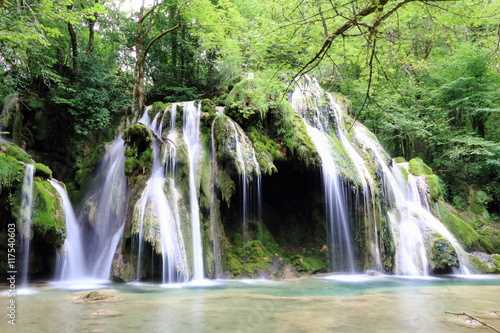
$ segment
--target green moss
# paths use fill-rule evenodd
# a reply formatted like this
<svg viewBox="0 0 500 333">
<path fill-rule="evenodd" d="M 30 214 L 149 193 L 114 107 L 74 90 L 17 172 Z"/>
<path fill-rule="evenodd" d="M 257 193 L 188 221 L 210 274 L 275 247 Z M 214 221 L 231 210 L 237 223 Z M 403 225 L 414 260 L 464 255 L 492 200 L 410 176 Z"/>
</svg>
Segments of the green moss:
<svg viewBox="0 0 500 333">
<path fill-rule="evenodd" d="M 276 131 L 276 139 L 275 140 L 285 147 L 287 151 L 288 158 L 294 158 L 300 162 L 307 166 L 319 166 L 319 157 L 315 146 L 308 134 L 307 129 L 302 119 L 287 101 L 282 101 L 270 110 Z"/>
<path fill-rule="evenodd" d="M 480 236 L 469 224 L 452 212 L 450 210 L 441 200 L 437 206 L 437 212 L 440 219 L 445 225 L 463 244 L 467 249 L 473 246 L 480 240 Z"/>
<path fill-rule="evenodd" d="M 91 178 L 93 172 L 95 168 L 100 161 L 105 150 L 105 144 L 102 144 L 85 155 L 81 162 L 77 163 L 76 166 L 75 181 L 81 189 L 85 188 L 85 187 L 89 182 Z"/>
<path fill-rule="evenodd" d="M 155 102 L 154 102 L 152 106 L 149 109 L 148 116 L 149 114 L 150 119 L 153 119 L 157 113 L 162 113 L 172 104 L 170 103 L 166 103 L 159 101 Z"/>
<path fill-rule="evenodd" d="M 405 180 L 405 182 L 408 182 L 408 178 L 409 174 L 408 170 L 405 168 L 404 167 L 400 168 L 401 171 Z"/>
<path fill-rule="evenodd" d="M 65 218 L 62 204 L 56 191 L 49 182 L 36 178 L 34 184 L 33 208 L 32 219 L 32 226 L 35 230 L 35 232 L 51 244 L 57 248 L 61 247 L 66 237 L 65 224 Z"/>
<path fill-rule="evenodd" d="M 52 179 L 52 170 L 47 166 L 41 163 L 35 163 L 35 176 L 38 176 L 47 179 Z"/>
<path fill-rule="evenodd" d="M 398 157 L 394 158 L 395 163 L 405 163 L 406 161 L 404 157 Z"/>
<path fill-rule="evenodd" d="M 226 202 L 229 209 L 230 206 L 231 200 L 231 199 L 234 194 L 236 190 L 236 185 L 229 174 L 228 173 L 225 169 L 224 169 L 220 171 L 219 176 L 218 183 L 221 194 L 222 200 Z"/>
<path fill-rule="evenodd" d="M 469 254 L 469 261 L 472 266 L 474 271 L 480 273 L 495 273 L 497 270 L 493 267 L 491 267 L 485 262 L 473 255 Z"/>
<path fill-rule="evenodd" d="M 418 158 L 414 158 L 409 161 L 409 172 L 415 176 L 431 175 L 433 173 L 432 169 L 425 164 L 422 160 L 423 159 L 416 157 Z"/>
<path fill-rule="evenodd" d="M 6 151 L 5 151 L 7 155 L 11 156 L 18 160 L 27 164 L 31 164 L 34 162 L 33 161 L 27 153 L 22 150 L 18 146 L 10 144 L 6 144 L 8 145 L 5 145 Z"/>
<path fill-rule="evenodd" d="M 12 135 L 13 141 L 16 145 L 21 146 L 23 146 L 23 139 L 22 134 L 24 117 L 22 113 L 17 111 L 14 115 L 14 120 L 12 130 Z"/>
<path fill-rule="evenodd" d="M 209 99 L 203 99 L 201 102 L 201 107 L 203 112 L 206 112 L 210 114 L 215 114 L 216 112 L 215 104 Z"/>
<path fill-rule="evenodd" d="M 469 195 L 469 199 L 470 205 L 469 210 L 476 214 L 481 216 L 485 221 L 490 221 L 490 216 L 487 207 L 488 203 L 494 199 L 483 191 L 479 190 L 471 189 Z"/>
<path fill-rule="evenodd" d="M 110 298 L 114 296 L 110 295 L 102 294 L 97 291 L 93 291 L 79 298 L 89 301 L 97 301 L 109 299 Z"/>
<path fill-rule="evenodd" d="M 432 250 L 433 255 L 432 259 L 435 264 L 435 268 L 440 269 L 446 269 L 452 267 L 459 267 L 460 265 L 456 252 L 454 248 L 448 240 L 441 238 L 435 241 Z"/>
<path fill-rule="evenodd" d="M 282 146 L 276 142 L 268 137 L 265 133 L 262 133 L 254 127 L 248 127 L 246 132 L 251 141 L 252 141 L 255 153 L 257 159 L 262 173 L 267 174 L 271 174 L 278 171 L 273 163 L 274 159 L 282 159 L 283 155 L 278 152 Z"/>
<path fill-rule="evenodd" d="M 229 93 L 224 102 L 226 106 L 226 114 L 244 127 L 254 124 L 265 117 L 271 105 L 275 104 L 275 101 L 281 96 L 281 92 L 279 88 L 271 83 L 271 81 L 258 78 L 254 78 L 252 79 L 245 79 L 237 83 Z"/>
<path fill-rule="evenodd" d="M 312 256 L 307 256 L 295 255 L 293 258 L 292 263 L 297 269 L 299 272 L 311 274 L 326 270 L 326 264 L 324 259 L 311 255 Z"/>
<path fill-rule="evenodd" d="M 248 229 L 245 238 L 249 240 L 244 244 L 243 235 L 237 231 L 230 236 L 231 243 L 223 244 L 223 269 L 233 277 L 239 277 L 243 276 L 256 277 L 267 274 L 278 274 L 279 269 L 290 263 L 283 249 L 279 247 L 274 237 L 264 225 L 257 221 L 251 220 L 247 223 Z"/>
<path fill-rule="evenodd" d="M 496 254 L 492 256 L 492 257 L 494 261 L 494 265 L 499 269 L 500 269 L 500 255 Z"/>
<path fill-rule="evenodd" d="M 25 165 L 13 157 L 0 152 L 0 188 L 11 188 L 22 181 L 24 173 Z"/>
<path fill-rule="evenodd" d="M 489 223 L 491 224 L 481 226 L 477 231 L 479 233 L 480 237 L 479 241 L 488 253 L 500 253 L 500 224 L 496 223 Z"/>
<path fill-rule="evenodd" d="M 440 178 L 436 175 L 431 174 L 433 175 L 428 175 L 426 176 L 427 182 L 430 192 L 431 200 L 436 201 L 442 200 L 443 196 L 443 192 L 441 183 Z"/>
<path fill-rule="evenodd" d="M 124 172 L 127 177 L 129 184 L 133 186 L 137 181 L 138 177 L 142 175 L 149 175 L 151 171 L 153 159 L 153 154 L 151 148 L 151 144 L 153 140 L 152 134 L 146 126 L 139 124 L 131 126 L 124 131 L 123 138 L 127 147 L 125 154 L 127 158 L 125 162 L 125 168 Z"/>
</svg>

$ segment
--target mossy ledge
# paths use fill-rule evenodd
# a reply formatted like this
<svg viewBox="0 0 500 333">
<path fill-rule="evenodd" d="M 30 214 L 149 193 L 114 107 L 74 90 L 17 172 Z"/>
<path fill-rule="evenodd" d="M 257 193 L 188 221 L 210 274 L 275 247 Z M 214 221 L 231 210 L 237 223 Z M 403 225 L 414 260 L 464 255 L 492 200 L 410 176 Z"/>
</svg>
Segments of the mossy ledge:
<svg viewBox="0 0 500 333">
<path fill-rule="evenodd" d="M 149 175 L 151 171 L 153 159 L 153 154 L 151 148 L 153 137 L 149 129 L 145 126 L 141 124 L 135 124 L 126 129 L 122 137 L 124 140 L 127 147 L 125 154 L 127 158 L 125 162 L 125 175 L 127 176 L 129 184 L 132 186 L 137 182 L 137 178 L 141 175 Z"/>
</svg>

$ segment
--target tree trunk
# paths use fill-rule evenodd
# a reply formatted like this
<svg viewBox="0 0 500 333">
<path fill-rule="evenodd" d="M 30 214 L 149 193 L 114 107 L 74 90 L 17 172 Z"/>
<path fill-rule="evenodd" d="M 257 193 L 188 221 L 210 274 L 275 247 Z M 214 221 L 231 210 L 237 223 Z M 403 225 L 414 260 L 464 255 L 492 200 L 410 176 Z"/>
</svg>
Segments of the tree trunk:
<svg viewBox="0 0 500 333">
<path fill-rule="evenodd" d="M 135 50 L 136 62 L 134 72 L 133 107 L 132 111 L 135 115 L 137 121 L 140 117 L 142 112 L 143 104 L 144 67 L 145 65 L 145 56 L 143 53 L 143 41 L 144 37 L 143 33 L 144 7 L 144 0 L 143 0 L 139 12 L 139 17 L 137 27 L 135 42 Z"/>
<path fill-rule="evenodd" d="M 145 76 L 145 61 L 144 56 L 142 53 L 142 47 L 136 44 L 136 58 L 135 77 L 133 98 L 134 100 L 134 111 L 138 120 L 142 114 L 142 110 L 144 106 L 144 95 L 143 91 Z"/>
<path fill-rule="evenodd" d="M 77 61 L 78 55 L 77 37 L 73 25 L 70 23 L 68 23 L 68 29 L 71 41 L 72 51 L 72 57 L 73 75 L 76 77 L 78 69 Z"/>
<path fill-rule="evenodd" d="M 86 52 L 87 56 L 93 52 L 94 46 L 95 26 L 97 19 L 98 14 L 97 12 L 93 13 L 94 17 L 89 19 L 89 23 L 88 27 L 89 31 L 88 42 L 88 46 Z M 95 0 L 95 4 L 97 4 L 100 2 L 97 0 Z"/>
</svg>

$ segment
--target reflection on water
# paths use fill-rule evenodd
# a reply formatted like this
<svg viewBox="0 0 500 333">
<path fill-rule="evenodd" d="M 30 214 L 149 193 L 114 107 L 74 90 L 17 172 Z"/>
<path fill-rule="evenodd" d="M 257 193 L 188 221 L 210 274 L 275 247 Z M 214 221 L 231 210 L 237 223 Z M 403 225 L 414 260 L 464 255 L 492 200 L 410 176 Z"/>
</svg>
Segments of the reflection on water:
<svg viewBox="0 0 500 333">
<path fill-rule="evenodd" d="M 276 282 L 272 281 L 216 281 L 209 284 L 195 285 L 184 284 L 175 288 L 167 288 L 163 285 L 147 284 L 100 284 L 99 292 L 113 296 L 105 301 L 85 302 L 77 299 L 90 291 L 52 284 L 31 286 L 38 293 L 17 296 L 17 321 L 14 327 L 1 322 L 2 332 L 128 332 L 345 332 L 468 332 L 485 330 L 480 324 L 475 326 L 465 322 L 466 318 L 445 314 L 445 311 L 466 312 L 498 328 L 500 324 L 500 277 L 473 279 L 454 277 L 430 279 L 416 279 L 381 276 L 329 276 Z M 5 308 L 9 298 L 0 295 L 1 308 Z"/>
</svg>

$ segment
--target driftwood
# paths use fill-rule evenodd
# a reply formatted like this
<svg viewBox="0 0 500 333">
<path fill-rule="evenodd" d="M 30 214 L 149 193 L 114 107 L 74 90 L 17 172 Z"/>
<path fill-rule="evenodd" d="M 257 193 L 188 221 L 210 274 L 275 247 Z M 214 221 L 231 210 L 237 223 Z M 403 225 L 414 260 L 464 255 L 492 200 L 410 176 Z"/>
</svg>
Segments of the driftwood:
<svg viewBox="0 0 500 333">
<path fill-rule="evenodd" d="M 445 313 L 454 315 L 459 316 L 461 315 L 466 316 L 471 319 L 476 321 L 485 326 L 495 331 L 500 333 L 500 330 L 499 330 L 492 326 L 471 315 L 464 312 L 460 313 L 445 311 Z"/>
<path fill-rule="evenodd" d="M 167 144 L 167 141 L 174 145 L 174 147 L 178 148 L 174 141 L 165 137 L 162 137 L 160 136 L 156 133 L 147 125 L 141 122 L 137 122 L 142 125 L 148 129 L 152 135 L 160 141 L 166 144 Z"/>
</svg>

